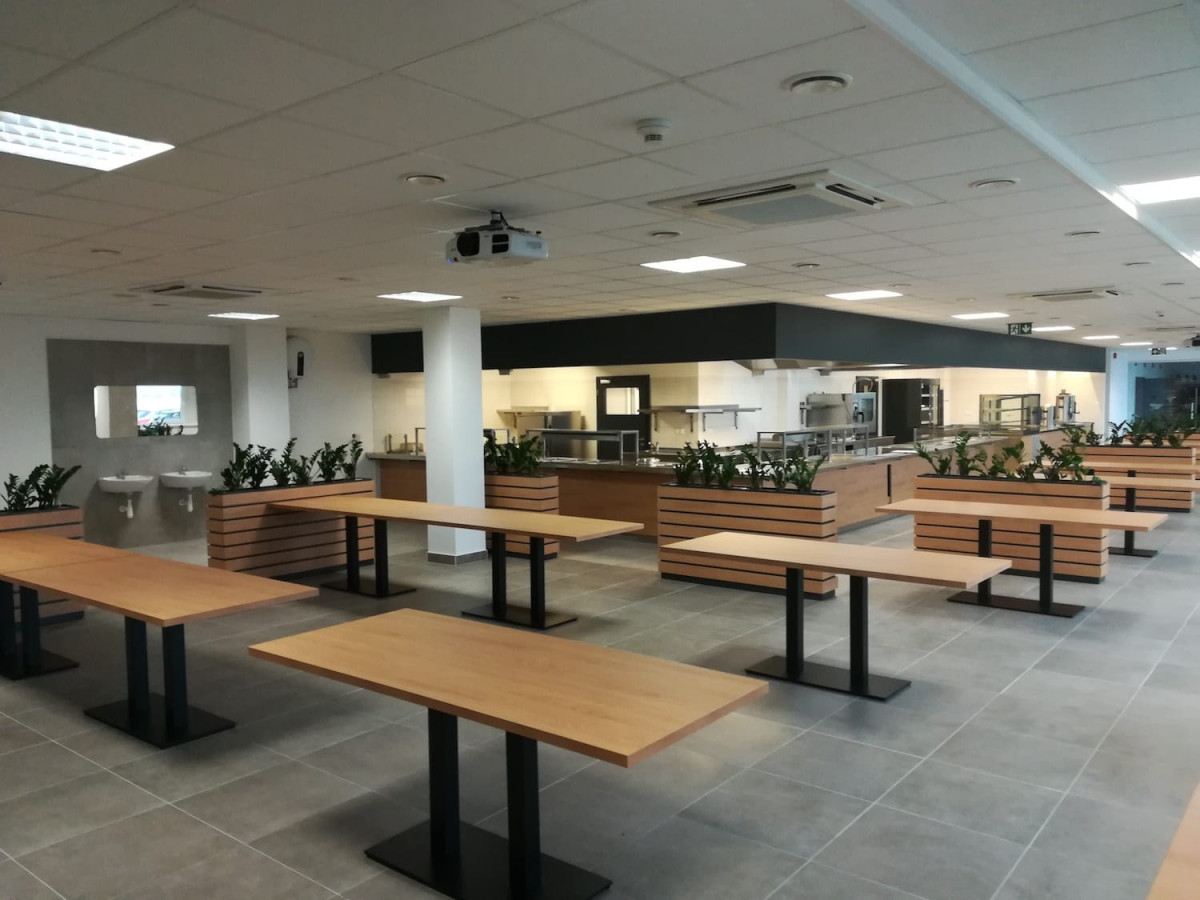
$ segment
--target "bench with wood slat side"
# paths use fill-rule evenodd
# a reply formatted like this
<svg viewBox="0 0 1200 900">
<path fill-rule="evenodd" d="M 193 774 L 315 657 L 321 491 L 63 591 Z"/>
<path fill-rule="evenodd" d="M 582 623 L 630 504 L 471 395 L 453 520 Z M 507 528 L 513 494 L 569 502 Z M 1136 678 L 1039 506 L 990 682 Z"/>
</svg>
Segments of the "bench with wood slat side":
<svg viewBox="0 0 1200 900">
<path fill-rule="evenodd" d="M 370 480 L 319 483 L 311 485 L 209 494 L 207 507 L 209 567 L 270 577 L 320 572 L 345 565 L 345 517 L 331 512 L 303 512 L 278 510 L 271 506 L 273 502 L 326 497 L 374 497 L 374 485 Z M 371 519 L 359 519 L 359 559 L 363 564 L 374 559 L 374 534 Z"/>
<path fill-rule="evenodd" d="M 0 534 L 27 532 L 80 540 L 84 537 L 83 510 L 77 507 L 64 507 L 50 510 L 38 510 L 0 515 Z M 39 594 L 39 619 L 44 624 L 48 624 L 82 618 L 84 607 L 72 600 L 46 592 Z M 20 618 L 19 600 L 15 598 L 16 616 Z"/>
<path fill-rule="evenodd" d="M 1160 479 L 1190 479 L 1195 474 L 1184 470 L 1170 471 L 1173 466 L 1196 466 L 1196 447 L 1185 446 L 1181 448 L 1119 445 L 1081 448 L 1086 464 L 1097 467 L 1097 472 L 1102 478 L 1109 474 L 1124 473 L 1131 470 Z M 1188 491 L 1171 492 L 1159 489 L 1152 491 L 1137 490 L 1136 509 L 1190 511 L 1194 508 L 1194 494 Z M 1126 500 L 1125 489 L 1113 486 L 1111 501 L 1113 507 L 1124 508 Z"/>
<path fill-rule="evenodd" d="M 663 577 L 783 593 L 786 582 L 786 570 L 783 566 L 711 559 L 672 551 L 670 545 L 680 540 L 699 537 L 719 532 L 736 532 L 834 541 L 837 534 L 837 495 L 832 492 L 802 494 L 793 490 L 783 491 L 709 488 L 661 485 L 658 490 L 659 571 Z M 804 590 L 809 596 L 832 597 L 836 589 L 836 577 L 831 573 L 814 570 L 804 572 Z"/>
<path fill-rule="evenodd" d="M 485 475 L 485 507 L 495 509 L 507 509 L 556 514 L 560 513 L 559 498 L 559 480 L 557 476 L 543 475 L 504 475 L 489 473 Z M 511 555 L 526 558 L 529 554 L 530 539 L 519 534 L 506 537 L 506 551 Z M 547 558 L 552 558 L 560 552 L 560 542 L 553 540 L 545 540 L 544 551 Z M 487 543 L 490 548 L 490 536 Z"/>
<path fill-rule="evenodd" d="M 1146 900 L 1195 900 L 1200 888 L 1200 787 L 1193 795 Z"/>
<path fill-rule="evenodd" d="M 995 479 L 980 477 L 936 476 L 927 474 L 918 477 L 914 498 L 921 499 L 1012 505 L 1051 505 L 1055 507 L 1085 510 L 1102 510 L 1110 507 L 1110 487 L 1106 484 Z M 1055 529 L 1055 578 L 1099 583 L 1108 575 L 1109 536 L 1106 530 L 1084 526 L 1062 526 Z M 978 530 L 958 516 L 920 514 L 914 517 L 914 549 L 974 555 L 978 552 Z M 1013 560 L 1012 574 L 1037 574 L 1039 567 L 1038 553 L 1039 525 L 1036 521 L 1002 520 L 994 524 L 993 555 Z"/>
</svg>

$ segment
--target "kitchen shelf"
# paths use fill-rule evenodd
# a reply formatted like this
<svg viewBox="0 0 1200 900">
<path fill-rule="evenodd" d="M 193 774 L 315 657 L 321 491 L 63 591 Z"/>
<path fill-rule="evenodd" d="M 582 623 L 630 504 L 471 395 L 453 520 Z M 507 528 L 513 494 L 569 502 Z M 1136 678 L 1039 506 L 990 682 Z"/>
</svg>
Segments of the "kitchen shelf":
<svg viewBox="0 0 1200 900">
<path fill-rule="evenodd" d="M 652 415 L 653 429 L 658 430 L 658 414 L 663 413 L 684 414 L 689 416 L 691 430 L 695 430 L 695 416 L 700 415 L 702 433 L 707 429 L 707 417 L 711 415 L 732 414 L 734 427 L 738 427 L 738 414 L 743 413 L 761 411 L 758 407 L 753 408 L 741 407 L 736 404 L 710 404 L 702 405 L 655 406 L 638 410 L 643 414 L 648 413 Z"/>
</svg>

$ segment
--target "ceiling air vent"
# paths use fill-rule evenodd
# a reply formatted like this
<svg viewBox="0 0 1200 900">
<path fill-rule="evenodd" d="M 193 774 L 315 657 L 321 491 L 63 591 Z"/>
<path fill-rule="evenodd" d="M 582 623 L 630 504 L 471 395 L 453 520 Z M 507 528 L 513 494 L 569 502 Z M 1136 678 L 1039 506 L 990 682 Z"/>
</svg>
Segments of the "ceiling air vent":
<svg viewBox="0 0 1200 900">
<path fill-rule="evenodd" d="M 1110 299 L 1122 296 L 1122 292 L 1112 287 L 1101 287 L 1070 290 L 1052 291 L 1013 295 L 1016 298 L 1026 300 L 1035 300 L 1047 302 L 1057 302 L 1079 300 L 1091 300 Z"/>
<path fill-rule="evenodd" d="M 902 205 L 900 201 L 827 170 L 822 170 L 751 184 L 727 187 L 705 192 L 650 202 L 652 206 L 744 228 L 774 227 L 826 217 L 891 208 Z"/>
<path fill-rule="evenodd" d="M 261 289 L 216 285 L 189 283 L 177 281 L 145 286 L 134 289 L 139 292 L 157 295 L 199 300 L 224 301 L 242 299 L 261 295 L 265 292 Z"/>
</svg>

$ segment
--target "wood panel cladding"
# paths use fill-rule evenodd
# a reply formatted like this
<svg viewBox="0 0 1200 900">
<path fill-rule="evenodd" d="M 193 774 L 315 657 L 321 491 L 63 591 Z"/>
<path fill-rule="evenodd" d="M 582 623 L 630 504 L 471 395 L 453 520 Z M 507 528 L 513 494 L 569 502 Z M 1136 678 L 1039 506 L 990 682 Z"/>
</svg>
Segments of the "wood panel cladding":
<svg viewBox="0 0 1200 900">
<path fill-rule="evenodd" d="M 1090 459 L 1129 464 L 1131 471 L 1136 471 L 1138 463 L 1195 464 L 1196 446 L 1190 445 L 1179 448 L 1142 446 L 1119 446 L 1082 447 L 1085 461 Z M 1190 512 L 1194 508 L 1195 498 L 1192 490 L 1171 491 L 1136 490 L 1136 510 L 1176 511 Z M 1126 493 L 1125 488 L 1113 488 L 1111 495 L 1112 508 L 1125 509 Z M 1192 480 L 1193 476 L 1182 474 L 1141 473 L 1155 478 Z M 1105 477 L 1102 471 L 1098 476 Z"/>
<path fill-rule="evenodd" d="M 270 577 L 299 575 L 345 566 L 345 517 L 336 514 L 287 512 L 271 508 L 271 502 L 330 496 L 362 495 L 375 496 L 374 485 L 370 480 L 350 481 L 209 494 L 207 503 L 208 563 L 210 567 Z M 366 563 L 374 560 L 374 533 L 372 519 L 358 519 L 360 562 Z"/>
<path fill-rule="evenodd" d="M 1109 509 L 1110 485 L 1063 482 L 1006 480 L 977 477 L 923 475 L 916 479 L 915 498 L 1014 504 L 1041 504 L 1084 509 Z M 1054 556 L 1054 577 L 1098 583 L 1108 574 L 1109 530 L 1087 527 L 1057 527 L 1055 531 Z M 916 549 L 976 555 L 978 551 L 977 523 L 958 517 L 931 515 L 916 515 L 914 525 L 914 545 Z M 994 522 L 992 556 L 1013 560 L 1012 572 L 1036 575 L 1039 563 L 1039 523 L 1031 522 Z"/>
<path fill-rule="evenodd" d="M 485 504 L 487 508 L 520 510 L 555 514 L 559 514 L 559 477 L 552 475 L 510 475 L 486 474 L 485 479 Z M 506 539 L 506 550 L 509 554 L 524 557 L 528 557 L 530 538 L 519 535 L 509 535 Z M 547 557 L 558 554 L 561 542 L 547 539 L 544 546 Z M 490 549 L 491 538 L 489 534 L 488 545 Z"/>
<path fill-rule="evenodd" d="M 379 485 L 379 494 L 380 498 L 425 502 L 427 498 L 426 479 L 426 466 L 424 460 L 416 459 L 376 459 Z"/>
<path fill-rule="evenodd" d="M 710 559 L 685 552 L 672 551 L 670 545 L 676 541 L 726 531 L 836 541 L 837 529 L 838 496 L 832 492 L 802 494 L 796 491 L 782 491 L 685 487 L 667 484 L 659 486 L 657 493 L 658 516 L 659 573 L 669 578 L 783 592 L 785 585 L 785 570 L 783 566 L 735 560 Z M 831 573 L 805 570 L 804 590 L 807 595 L 824 598 L 832 597 L 836 590 L 836 576 Z"/>
<path fill-rule="evenodd" d="M 0 533 L 22 531 L 35 531 L 40 534 L 81 540 L 83 536 L 83 509 L 76 507 L 61 507 L 56 509 L 34 510 L 0 515 Z M 81 604 L 49 592 L 39 592 L 39 617 L 43 625 L 83 617 L 83 608 Z M 14 596 L 14 605 L 16 609 L 16 618 L 20 619 L 19 596 Z"/>
</svg>

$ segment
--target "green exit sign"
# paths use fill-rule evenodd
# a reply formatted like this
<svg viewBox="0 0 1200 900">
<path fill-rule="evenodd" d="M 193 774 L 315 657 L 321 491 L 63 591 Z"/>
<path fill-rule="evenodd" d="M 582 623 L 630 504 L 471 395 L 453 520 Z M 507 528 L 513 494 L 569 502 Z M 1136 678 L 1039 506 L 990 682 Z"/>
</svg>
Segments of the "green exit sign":
<svg viewBox="0 0 1200 900">
<path fill-rule="evenodd" d="M 1008 323 L 1008 335 L 1031 335 L 1033 331 L 1033 322 L 1021 322 L 1019 323 Z"/>
</svg>

